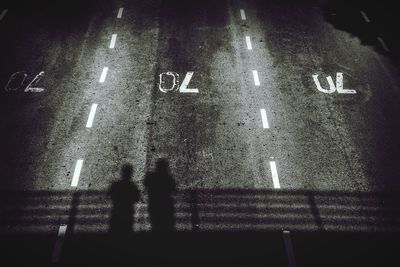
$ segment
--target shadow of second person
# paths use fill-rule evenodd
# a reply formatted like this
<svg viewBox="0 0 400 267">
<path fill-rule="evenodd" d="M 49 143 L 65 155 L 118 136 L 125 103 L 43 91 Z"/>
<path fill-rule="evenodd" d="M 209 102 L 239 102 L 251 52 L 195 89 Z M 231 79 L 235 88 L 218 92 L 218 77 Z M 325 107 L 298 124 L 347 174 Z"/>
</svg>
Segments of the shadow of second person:
<svg viewBox="0 0 400 267">
<path fill-rule="evenodd" d="M 176 184 L 170 172 L 168 162 L 166 159 L 160 159 L 156 162 L 155 171 L 147 173 L 147 174 L 144 180 L 144 185 L 148 194 L 148 208 L 152 229 L 155 232 L 170 232 L 174 231 L 175 218 L 174 217 L 174 204 L 172 195 L 175 190 Z"/>
<path fill-rule="evenodd" d="M 140 192 L 135 184 L 131 180 L 133 173 L 133 166 L 130 164 L 123 164 L 121 171 L 121 180 L 114 182 L 111 186 L 109 191 L 113 204 L 111 215 L 110 224 L 110 233 L 114 235 L 123 236 L 128 236 L 132 231 L 133 224 L 134 220 L 134 204 L 138 202 L 140 198 Z"/>
</svg>

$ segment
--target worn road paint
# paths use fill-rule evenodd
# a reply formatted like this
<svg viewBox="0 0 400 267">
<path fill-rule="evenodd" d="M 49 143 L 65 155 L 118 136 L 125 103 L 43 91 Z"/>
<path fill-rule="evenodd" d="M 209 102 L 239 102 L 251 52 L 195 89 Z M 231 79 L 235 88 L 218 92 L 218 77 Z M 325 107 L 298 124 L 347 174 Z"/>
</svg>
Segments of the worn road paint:
<svg viewBox="0 0 400 267">
<path fill-rule="evenodd" d="M 164 72 L 159 75 L 159 90 L 164 93 L 166 93 L 170 91 L 172 91 L 179 88 L 179 74 L 175 72 Z M 164 85 L 165 83 L 163 78 L 165 74 L 167 76 L 172 76 L 172 86 L 169 88 L 164 88 L 163 84 Z"/>
<path fill-rule="evenodd" d="M 283 236 L 286 252 L 288 259 L 288 266 L 291 267 L 296 267 L 296 263 L 294 255 L 293 247 L 290 234 L 290 231 L 286 230 L 283 231 Z"/>
<path fill-rule="evenodd" d="M 5 9 L 1 12 L 0 17 L 0 21 L 4 18 L 8 11 L 8 9 Z"/>
<path fill-rule="evenodd" d="M 93 122 L 95 115 L 98 104 L 92 104 L 90 112 L 88 118 L 86 126 L 87 128 L 91 128 L 93 124 Z"/>
<path fill-rule="evenodd" d="M 336 75 L 336 86 L 331 76 L 326 77 L 327 80 L 329 85 L 329 89 L 323 89 L 321 85 L 318 78 L 318 74 L 316 74 L 312 75 L 314 81 L 316 85 L 318 90 L 321 92 L 329 94 L 333 93 L 336 91 L 341 94 L 354 94 L 358 93 L 355 90 L 351 89 L 344 89 L 343 86 L 343 73 L 338 72 Z"/>
<path fill-rule="evenodd" d="M 278 189 L 280 188 L 280 184 L 279 182 L 277 170 L 275 161 L 270 161 L 270 170 L 271 168 L 272 177 L 274 188 Z"/>
<path fill-rule="evenodd" d="M 104 83 L 105 80 L 107 75 L 108 69 L 108 67 L 104 67 L 102 72 L 101 75 L 99 82 L 102 83 Z"/>
<path fill-rule="evenodd" d="M 115 46 L 116 41 L 117 37 L 117 34 L 112 34 L 112 35 L 109 48 L 114 48 Z"/>
<path fill-rule="evenodd" d="M 242 20 L 246 20 L 246 18 L 245 11 L 242 9 L 240 9 L 241 18 Z"/>
<path fill-rule="evenodd" d="M 264 109 L 260 109 L 262 121 L 262 124 L 264 129 L 268 129 L 269 127 L 268 121 L 267 118 L 266 110 Z"/>
<path fill-rule="evenodd" d="M 78 184 L 79 179 L 81 170 L 83 164 L 83 160 L 82 159 L 78 159 L 76 164 L 74 172 L 73 177 L 71 184 L 72 187 L 76 187 Z"/>
<path fill-rule="evenodd" d="M 7 83 L 4 88 L 6 92 L 7 91 L 15 91 L 21 88 L 24 83 L 26 78 L 28 77 L 27 73 L 23 71 L 18 71 L 20 72 L 16 72 L 11 75 Z"/>
<path fill-rule="evenodd" d="M 119 8 L 118 15 L 117 13 L 117 18 L 122 18 L 123 9 L 125 8 Z"/>
<path fill-rule="evenodd" d="M 197 93 L 199 92 L 197 88 L 192 88 L 194 89 L 188 88 L 187 89 L 188 84 L 189 84 L 192 77 L 194 73 L 195 72 L 189 71 L 191 72 L 187 72 L 183 81 L 182 82 L 181 86 L 179 88 L 179 92 L 184 93 Z"/>
<path fill-rule="evenodd" d="M 338 93 L 345 94 L 356 94 L 357 92 L 355 90 L 351 89 L 343 89 L 343 73 L 337 73 L 336 78 L 336 89 Z"/>
<path fill-rule="evenodd" d="M 55 245 L 52 256 L 51 262 L 54 263 L 58 263 L 60 258 L 61 253 L 65 235 L 67 230 L 67 225 L 61 225 L 59 228 L 57 237 Z"/>
<path fill-rule="evenodd" d="M 257 70 L 253 70 L 252 73 L 253 71 L 253 75 L 255 86 L 260 86 L 260 83 Z"/>
<path fill-rule="evenodd" d="M 252 46 L 250 37 L 248 36 L 245 37 L 246 41 L 247 47 L 248 50 L 252 50 Z"/>
<path fill-rule="evenodd" d="M 40 73 L 36 75 L 32 81 L 28 84 L 24 90 L 24 92 L 42 92 L 45 90 L 42 88 L 36 88 L 30 87 L 38 83 L 44 75 L 45 73 L 46 72 L 42 71 Z"/>
<path fill-rule="evenodd" d="M 377 37 L 377 38 L 381 45 L 387 53 L 388 52 L 390 51 L 388 47 L 384 41 L 381 37 Z"/>
<path fill-rule="evenodd" d="M 364 11 L 361 10 L 360 12 L 366 22 L 369 23 L 371 22 L 369 18 Z"/>
</svg>

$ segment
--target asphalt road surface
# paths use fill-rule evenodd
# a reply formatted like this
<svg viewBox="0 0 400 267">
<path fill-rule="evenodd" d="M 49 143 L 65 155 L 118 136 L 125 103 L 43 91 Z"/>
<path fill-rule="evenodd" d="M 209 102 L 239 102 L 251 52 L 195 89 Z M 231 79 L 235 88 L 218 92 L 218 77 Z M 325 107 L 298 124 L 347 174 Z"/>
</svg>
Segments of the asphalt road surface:
<svg viewBox="0 0 400 267">
<path fill-rule="evenodd" d="M 283 1 L 273 0 L 180 0 L 40 1 L 5 1 L 0 4 L 0 92 L 1 146 L 0 213 L 1 250 L 6 259 L 16 263 L 103 264 L 111 265 L 141 263 L 145 266 L 176 264 L 188 265 L 291 266 L 387 266 L 390 259 L 399 261 L 395 256 L 400 227 L 400 125 L 399 42 L 396 38 L 397 10 L 387 0 L 370 3 L 326 0 Z"/>
</svg>

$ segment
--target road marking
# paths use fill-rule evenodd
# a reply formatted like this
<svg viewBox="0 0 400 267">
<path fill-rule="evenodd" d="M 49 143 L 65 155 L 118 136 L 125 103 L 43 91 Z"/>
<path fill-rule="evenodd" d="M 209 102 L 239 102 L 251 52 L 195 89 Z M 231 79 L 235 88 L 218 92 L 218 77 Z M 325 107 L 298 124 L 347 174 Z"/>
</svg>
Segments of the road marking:
<svg viewBox="0 0 400 267">
<path fill-rule="evenodd" d="M 267 118 L 266 110 L 264 109 L 260 109 L 262 121 L 263 127 L 264 129 L 268 129 L 269 127 L 268 121 Z"/>
<path fill-rule="evenodd" d="M 87 122 L 86 126 L 87 128 L 91 128 L 93 124 L 93 122 L 96 110 L 98 105 L 96 104 L 92 104 L 91 108 Z"/>
<path fill-rule="evenodd" d="M 364 11 L 361 10 L 360 12 L 363 17 L 367 23 L 368 23 L 372 22 L 370 20 Z"/>
<path fill-rule="evenodd" d="M 253 70 L 253 74 L 255 86 L 260 86 L 260 84 L 257 70 Z"/>
<path fill-rule="evenodd" d="M 283 233 L 283 237 L 286 251 L 288 259 L 288 266 L 291 267 L 296 267 L 296 264 L 294 254 L 293 247 L 290 235 L 290 231 L 286 230 L 284 230 Z"/>
<path fill-rule="evenodd" d="M 82 159 L 78 159 L 76 164 L 74 172 L 72 181 L 71 185 L 72 187 L 76 187 L 78 184 L 80 174 L 83 163 L 83 160 Z"/>
<path fill-rule="evenodd" d="M 279 189 L 280 188 L 280 184 L 279 182 L 277 170 L 275 161 L 270 161 L 270 165 L 272 176 L 274 187 L 275 188 Z"/>
<path fill-rule="evenodd" d="M 377 37 L 378 40 L 382 46 L 385 50 L 387 52 L 389 52 L 389 49 L 384 41 L 381 37 Z"/>
<path fill-rule="evenodd" d="M 4 9 L 0 15 L 0 21 L 3 19 L 8 11 L 8 9 Z"/>
<path fill-rule="evenodd" d="M 245 11 L 242 9 L 240 9 L 241 18 L 242 20 L 246 20 L 246 18 Z"/>
<path fill-rule="evenodd" d="M 192 77 L 194 73 L 193 71 L 188 71 L 190 72 L 187 72 L 183 81 L 182 82 L 181 86 L 179 88 L 179 92 L 182 93 L 197 93 L 200 91 L 196 88 L 187 88 L 188 84 L 189 84 Z"/>
<path fill-rule="evenodd" d="M 112 38 L 111 39 L 109 48 L 114 48 L 115 46 L 116 41 L 117 37 L 117 34 L 112 34 Z"/>
<path fill-rule="evenodd" d="M 67 225 L 61 225 L 59 228 L 57 237 L 55 245 L 52 256 L 52 260 L 51 258 L 52 263 L 56 263 L 60 261 L 59 260 L 61 253 L 63 243 L 67 228 Z"/>
<path fill-rule="evenodd" d="M 252 50 L 252 47 L 251 40 L 249 36 L 247 36 L 245 37 L 248 50 Z"/>
<path fill-rule="evenodd" d="M 100 83 L 104 83 L 104 81 L 105 81 L 108 70 L 108 67 L 104 67 L 99 81 Z"/>
<path fill-rule="evenodd" d="M 125 8 L 119 8 L 118 15 L 117 13 L 117 18 L 122 18 L 123 9 Z"/>
</svg>

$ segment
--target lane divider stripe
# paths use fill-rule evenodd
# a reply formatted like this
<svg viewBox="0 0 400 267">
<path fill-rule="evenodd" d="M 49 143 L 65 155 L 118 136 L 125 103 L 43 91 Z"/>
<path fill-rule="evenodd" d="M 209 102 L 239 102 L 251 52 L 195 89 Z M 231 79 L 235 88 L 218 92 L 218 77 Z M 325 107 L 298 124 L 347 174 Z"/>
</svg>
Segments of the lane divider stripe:
<svg viewBox="0 0 400 267">
<path fill-rule="evenodd" d="M 79 179 L 81 170 L 83 164 L 83 160 L 82 159 L 78 159 L 76 164 L 74 172 L 73 177 L 71 184 L 72 187 L 76 187 L 78 184 Z"/>
</svg>

